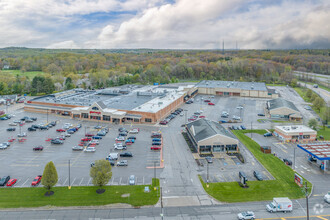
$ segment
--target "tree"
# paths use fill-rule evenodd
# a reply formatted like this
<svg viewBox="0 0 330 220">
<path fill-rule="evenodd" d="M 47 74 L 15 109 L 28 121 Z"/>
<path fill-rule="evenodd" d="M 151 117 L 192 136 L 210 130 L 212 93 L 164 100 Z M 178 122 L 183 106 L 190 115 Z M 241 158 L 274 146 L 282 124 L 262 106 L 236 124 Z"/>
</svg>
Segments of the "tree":
<svg viewBox="0 0 330 220">
<path fill-rule="evenodd" d="M 53 162 L 51 161 L 48 163 L 47 163 L 44 169 L 44 170 L 41 182 L 47 190 L 50 190 L 58 181 L 58 176 L 57 171 Z"/>
<path fill-rule="evenodd" d="M 90 177 L 91 175 L 93 185 L 101 187 L 108 183 L 112 176 L 111 167 L 110 163 L 106 160 L 97 160 L 96 162 L 95 160 L 95 165 L 91 167 L 90 172 Z"/>
<path fill-rule="evenodd" d="M 324 111 L 322 112 L 321 116 L 323 124 L 323 128 L 329 123 L 330 119 L 330 107 L 326 107 Z"/>
<path fill-rule="evenodd" d="M 313 93 L 311 89 L 307 89 L 306 96 L 307 98 L 311 99 Z"/>
<path fill-rule="evenodd" d="M 315 130 L 316 130 L 316 128 L 318 124 L 316 119 L 314 118 L 310 119 L 308 122 L 308 126 Z"/>
<path fill-rule="evenodd" d="M 324 100 L 320 97 L 317 97 L 313 102 L 313 107 L 315 107 L 320 112 L 321 109 L 325 104 Z"/>
</svg>

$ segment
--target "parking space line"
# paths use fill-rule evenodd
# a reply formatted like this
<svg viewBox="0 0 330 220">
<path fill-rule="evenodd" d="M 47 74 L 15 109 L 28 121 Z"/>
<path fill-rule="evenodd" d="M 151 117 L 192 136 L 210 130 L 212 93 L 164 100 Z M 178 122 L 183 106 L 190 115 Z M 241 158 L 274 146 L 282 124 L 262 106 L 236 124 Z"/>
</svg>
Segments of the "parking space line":
<svg viewBox="0 0 330 220">
<path fill-rule="evenodd" d="M 90 178 L 87 185 L 89 185 L 91 180 L 93 179 L 91 178 Z"/>
<path fill-rule="evenodd" d="M 71 185 L 73 186 L 76 179 L 75 177 L 74 180 L 73 180 Z"/>
<path fill-rule="evenodd" d="M 113 177 L 112 180 L 111 185 L 113 185 L 114 179 Z"/>
<path fill-rule="evenodd" d="M 26 184 L 24 183 L 28 183 L 26 182 L 30 179 L 28 178 L 21 186 L 22 187 Z"/>
<path fill-rule="evenodd" d="M 143 185 L 145 185 L 145 179 L 143 175 Z"/>
<path fill-rule="evenodd" d="M 121 176 L 118 184 L 121 185 L 121 182 L 122 178 Z"/>
<path fill-rule="evenodd" d="M 63 183 L 63 185 L 65 185 L 68 179 L 67 177 Z"/>
<path fill-rule="evenodd" d="M 61 184 L 59 183 L 61 179 L 62 178 L 58 178 L 57 185 L 61 186 Z"/>
<path fill-rule="evenodd" d="M 79 184 L 80 187 L 82 183 L 84 178 L 82 178 Z"/>
</svg>

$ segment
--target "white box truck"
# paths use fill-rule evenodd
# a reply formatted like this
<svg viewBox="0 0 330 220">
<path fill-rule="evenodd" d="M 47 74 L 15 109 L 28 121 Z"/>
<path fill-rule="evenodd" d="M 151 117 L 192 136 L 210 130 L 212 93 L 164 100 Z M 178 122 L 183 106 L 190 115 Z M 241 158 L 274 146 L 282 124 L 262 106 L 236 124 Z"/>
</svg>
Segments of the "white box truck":
<svg viewBox="0 0 330 220">
<path fill-rule="evenodd" d="M 273 198 L 273 202 L 270 202 L 272 203 L 266 205 L 266 207 L 267 211 L 272 212 L 282 212 L 286 213 L 287 212 L 291 212 L 293 208 L 292 202 L 289 198 L 285 197 L 281 197 L 283 198 Z"/>
</svg>

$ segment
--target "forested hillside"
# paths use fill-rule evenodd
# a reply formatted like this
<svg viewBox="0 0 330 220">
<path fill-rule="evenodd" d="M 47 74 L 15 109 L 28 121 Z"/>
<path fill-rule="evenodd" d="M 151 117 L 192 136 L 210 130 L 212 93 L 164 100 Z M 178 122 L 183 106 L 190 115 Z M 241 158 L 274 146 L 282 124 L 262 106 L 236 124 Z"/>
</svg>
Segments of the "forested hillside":
<svg viewBox="0 0 330 220">
<path fill-rule="evenodd" d="M 297 83 L 291 73 L 292 69 L 326 74 L 330 74 L 330 50 L 321 50 L 259 51 L 255 50 L 237 51 L 225 51 L 224 55 L 221 51 L 194 51 L 150 50 L 146 49 L 136 50 L 58 50 L 15 48 L 5 48 L 0 50 L 0 94 L 21 93 L 30 93 L 34 94 L 47 93 L 78 87 L 87 88 L 99 88 L 132 83 L 138 83 L 142 84 L 158 82 L 163 83 L 209 79 L 214 80 L 260 81 L 268 83 Z"/>
</svg>

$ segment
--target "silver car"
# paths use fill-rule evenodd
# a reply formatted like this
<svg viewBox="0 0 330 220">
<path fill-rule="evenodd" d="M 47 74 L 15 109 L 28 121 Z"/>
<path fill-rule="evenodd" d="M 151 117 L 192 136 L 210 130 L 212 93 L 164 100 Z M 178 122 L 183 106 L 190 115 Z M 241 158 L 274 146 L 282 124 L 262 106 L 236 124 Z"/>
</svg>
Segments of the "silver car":
<svg viewBox="0 0 330 220">
<path fill-rule="evenodd" d="M 135 185 L 135 176 L 133 175 L 132 174 L 129 178 L 129 185 Z"/>
<path fill-rule="evenodd" d="M 128 161 L 126 160 L 121 160 L 117 162 L 117 166 L 128 166 Z"/>
</svg>

